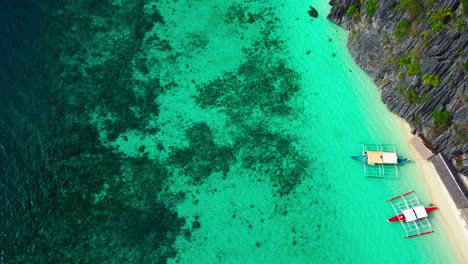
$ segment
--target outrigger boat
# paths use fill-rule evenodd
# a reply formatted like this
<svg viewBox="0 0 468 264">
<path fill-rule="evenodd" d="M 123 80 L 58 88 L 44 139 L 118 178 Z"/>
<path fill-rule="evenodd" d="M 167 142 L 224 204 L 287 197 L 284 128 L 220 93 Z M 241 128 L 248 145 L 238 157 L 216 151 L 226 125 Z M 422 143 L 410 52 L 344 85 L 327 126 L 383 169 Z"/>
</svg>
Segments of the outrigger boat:
<svg viewBox="0 0 468 264">
<path fill-rule="evenodd" d="M 352 159 L 363 162 L 370 165 L 383 164 L 404 164 L 409 162 L 410 160 L 407 158 L 398 157 L 396 153 L 396 149 L 394 145 L 370 144 L 363 144 L 363 148 L 362 155 L 355 156 L 351 156 Z"/>
<path fill-rule="evenodd" d="M 394 177 L 398 176 L 398 170 L 397 165 L 404 164 L 410 162 L 410 160 L 406 158 L 398 157 L 396 153 L 396 149 L 395 145 L 391 144 L 362 144 L 362 155 L 352 156 L 350 157 L 354 160 L 361 161 L 364 165 L 364 175 L 367 177 L 375 177 L 379 178 L 390 177 Z"/>
<path fill-rule="evenodd" d="M 395 153 L 370 151 L 363 154 L 364 155 L 355 156 L 351 156 L 352 159 L 355 160 L 363 162 L 371 165 L 376 164 L 404 164 L 410 162 L 409 158 L 405 158 L 397 157 Z"/>
<path fill-rule="evenodd" d="M 392 217 L 387 220 L 387 222 L 407 221 L 411 221 L 414 219 L 418 219 L 429 216 L 428 215 L 428 214 L 434 211 L 439 209 L 440 208 L 434 206 L 432 207 L 417 206 L 406 210 L 402 211 L 402 213 Z"/>
<path fill-rule="evenodd" d="M 428 219 L 428 214 L 438 209 L 438 207 L 433 206 L 427 207 L 427 208 L 421 205 L 413 190 L 398 196 L 392 198 L 386 201 L 390 203 L 396 214 L 396 215 L 387 219 L 387 222 L 400 222 L 406 233 L 406 238 L 410 238 L 424 235 L 429 234 L 434 232 Z"/>
</svg>

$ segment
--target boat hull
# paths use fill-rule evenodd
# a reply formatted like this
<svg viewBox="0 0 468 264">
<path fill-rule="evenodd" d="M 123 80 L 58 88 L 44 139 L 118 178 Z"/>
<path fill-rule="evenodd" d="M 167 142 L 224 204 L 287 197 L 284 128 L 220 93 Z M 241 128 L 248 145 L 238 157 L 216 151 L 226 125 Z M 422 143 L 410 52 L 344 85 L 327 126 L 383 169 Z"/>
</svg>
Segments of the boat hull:
<svg viewBox="0 0 468 264">
<path fill-rule="evenodd" d="M 390 218 L 386 221 L 391 222 L 405 221 L 406 219 L 404 215 L 405 214 L 401 214 L 394 216 Z M 429 215 L 429 213 L 434 211 L 438 209 L 438 207 L 427 207 L 429 208 L 425 208 L 426 211 Z"/>
<path fill-rule="evenodd" d="M 364 155 L 359 155 L 357 156 L 351 156 L 351 159 L 358 161 L 367 163 L 367 157 Z"/>
<path fill-rule="evenodd" d="M 398 157 L 397 159 L 397 163 L 400 164 L 405 164 L 411 161 L 407 158 L 402 158 Z"/>
<path fill-rule="evenodd" d="M 351 159 L 362 162 L 367 164 L 368 160 L 367 156 L 365 155 L 360 155 L 356 156 L 351 156 Z M 397 164 L 405 164 L 411 161 L 407 158 L 403 158 L 399 157 L 397 159 Z"/>
</svg>

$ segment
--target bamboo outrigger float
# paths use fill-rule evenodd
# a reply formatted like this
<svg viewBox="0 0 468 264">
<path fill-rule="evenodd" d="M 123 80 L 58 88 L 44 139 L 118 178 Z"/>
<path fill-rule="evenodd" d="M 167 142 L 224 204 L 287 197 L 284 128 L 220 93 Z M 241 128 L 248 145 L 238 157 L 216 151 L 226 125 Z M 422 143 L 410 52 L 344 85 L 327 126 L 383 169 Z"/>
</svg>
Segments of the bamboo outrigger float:
<svg viewBox="0 0 468 264">
<path fill-rule="evenodd" d="M 357 156 L 350 157 L 355 160 L 363 162 L 364 166 L 364 176 L 368 177 L 383 178 L 390 178 L 397 177 L 399 173 L 397 165 L 402 164 L 408 163 L 410 160 L 406 158 L 397 157 L 395 145 L 391 144 L 362 144 L 362 154 Z"/>
</svg>

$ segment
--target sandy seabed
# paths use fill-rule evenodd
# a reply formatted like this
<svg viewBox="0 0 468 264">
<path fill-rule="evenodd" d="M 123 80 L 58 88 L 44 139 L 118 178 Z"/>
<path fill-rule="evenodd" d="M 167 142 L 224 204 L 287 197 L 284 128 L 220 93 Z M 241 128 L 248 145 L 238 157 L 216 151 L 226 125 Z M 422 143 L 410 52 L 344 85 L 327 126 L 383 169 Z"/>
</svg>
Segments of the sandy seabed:
<svg viewBox="0 0 468 264">
<path fill-rule="evenodd" d="M 450 246 L 453 248 L 459 263 L 468 263 L 468 231 L 467 224 L 462 217 L 460 212 L 456 207 L 454 202 L 448 192 L 445 186 L 441 180 L 433 164 L 423 157 L 409 141 L 416 136 L 411 134 L 411 130 L 409 124 L 401 118 L 401 122 L 410 151 L 416 162 L 415 162 L 420 180 L 425 188 L 429 193 L 432 199 L 433 203 L 437 205 L 440 209 L 437 213 L 443 229 L 441 232 L 445 232 L 450 242 Z"/>
</svg>

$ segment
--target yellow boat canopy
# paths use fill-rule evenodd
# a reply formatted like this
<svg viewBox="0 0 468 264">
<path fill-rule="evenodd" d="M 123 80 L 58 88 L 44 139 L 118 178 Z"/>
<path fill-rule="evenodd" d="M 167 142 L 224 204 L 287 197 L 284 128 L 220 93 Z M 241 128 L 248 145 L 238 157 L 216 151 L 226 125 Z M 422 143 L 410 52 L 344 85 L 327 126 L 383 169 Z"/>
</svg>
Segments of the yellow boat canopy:
<svg viewBox="0 0 468 264">
<path fill-rule="evenodd" d="M 368 163 L 371 164 L 397 164 L 397 157 L 396 153 L 392 152 L 369 151 L 368 151 L 366 153 L 368 159 Z"/>
</svg>

